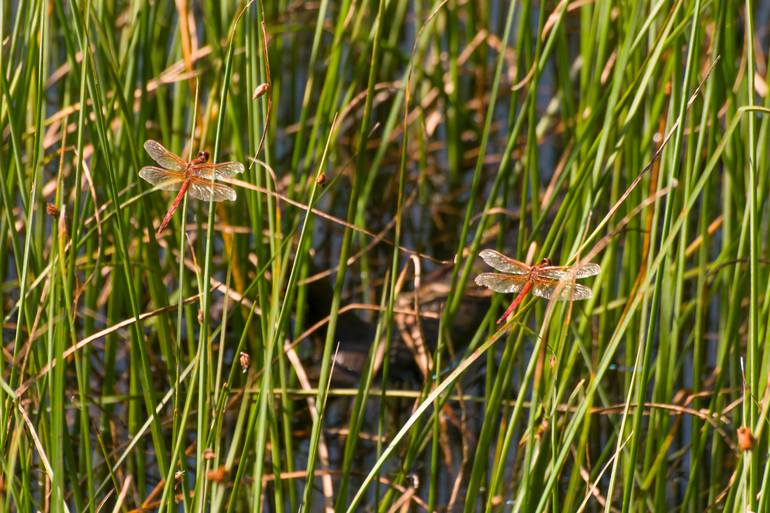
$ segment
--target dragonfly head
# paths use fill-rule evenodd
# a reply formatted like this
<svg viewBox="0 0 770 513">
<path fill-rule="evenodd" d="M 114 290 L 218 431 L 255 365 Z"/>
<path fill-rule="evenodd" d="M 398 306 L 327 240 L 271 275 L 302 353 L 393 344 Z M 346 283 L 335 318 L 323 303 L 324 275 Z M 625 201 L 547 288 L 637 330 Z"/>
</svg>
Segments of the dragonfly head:
<svg viewBox="0 0 770 513">
<path fill-rule="evenodd" d="M 207 162 L 209 158 L 209 154 L 208 152 L 204 150 L 199 152 L 196 159 L 197 160 L 201 163 L 203 163 Z"/>
<path fill-rule="evenodd" d="M 553 265 L 553 264 L 550 258 L 546 257 L 540 261 L 540 265 L 543 266 L 549 266 Z"/>
</svg>

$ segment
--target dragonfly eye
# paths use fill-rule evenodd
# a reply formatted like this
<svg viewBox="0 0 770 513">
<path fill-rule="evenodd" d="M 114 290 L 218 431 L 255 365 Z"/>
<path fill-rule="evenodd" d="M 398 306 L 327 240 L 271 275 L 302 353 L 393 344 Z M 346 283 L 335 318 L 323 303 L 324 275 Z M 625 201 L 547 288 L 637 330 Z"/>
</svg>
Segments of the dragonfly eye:
<svg viewBox="0 0 770 513">
<path fill-rule="evenodd" d="M 200 151 L 198 154 L 198 159 L 200 159 L 204 162 L 207 162 L 209 158 L 209 153 L 206 151 Z"/>
<path fill-rule="evenodd" d="M 546 257 L 541 260 L 541 265 L 546 266 L 551 266 L 552 264 L 552 262 L 550 258 L 549 258 Z"/>
</svg>

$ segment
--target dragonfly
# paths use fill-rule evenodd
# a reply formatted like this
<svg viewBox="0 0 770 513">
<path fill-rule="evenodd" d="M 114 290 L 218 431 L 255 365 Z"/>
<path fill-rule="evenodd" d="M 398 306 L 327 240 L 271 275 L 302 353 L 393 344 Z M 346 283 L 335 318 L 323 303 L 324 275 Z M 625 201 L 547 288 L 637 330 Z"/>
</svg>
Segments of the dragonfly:
<svg viewBox="0 0 770 513">
<path fill-rule="evenodd" d="M 237 198 L 235 190 L 225 184 L 214 182 L 218 179 L 230 178 L 245 171 L 245 166 L 240 162 L 208 163 L 209 155 L 208 151 L 201 151 L 191 161 L 187 161 L 167 150 L 162 144 L 149 138 L 144 144 L 144 150 L 162 167 L 146 166 L 139 171 L 139 176 L 160 190 L 179 191 L 171 206 L 165 215 L 157 231 L 158 236 L 167 226 L 185 194 L 199 200 L 220 202 L 226 200 L 233 201 Z"/>
<path fill-rule="evenodd" d="M 597 275 L 600 271 L 600 266 L 594 263 L 590 263 L 579 266 L 554 266 L 549 258 L 544 258 L 538 264 L 530 266 L 491 249 L 485 249 L 478 254 L 488 265 L 501 272 L 497 273 L 488 272 L 477 275 L 475 279 L 476 284 L 500 293 L 518 293 L 497 323 L 502 323 L 516 308 L 530 292 L 534 295 L 549 300 L 574 301 L 592 298 L 592 290 L 584 285 L 575 284 L 573 280 Z"/>
</svg>

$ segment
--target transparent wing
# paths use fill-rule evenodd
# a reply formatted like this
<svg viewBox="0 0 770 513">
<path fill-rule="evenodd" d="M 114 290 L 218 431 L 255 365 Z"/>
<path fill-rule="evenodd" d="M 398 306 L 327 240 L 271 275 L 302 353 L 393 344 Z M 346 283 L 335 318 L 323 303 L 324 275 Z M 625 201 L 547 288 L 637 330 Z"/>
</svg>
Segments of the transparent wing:
<svg viewBox="0 0 770 513">
<path fill-rule="evenodd" d="M 475 281 L 477 285 L 486 287 L 498 293 L 514 293 L 519 292 L 527 281 L 527 278 L 520 275 L 516 275 L 497 273 L 482 273 L 476 276 Z"/>
<path fill-rule="evenodd" d="M 187 193 L 193 198 L 205 201 L 214 201 L 219 202 L 227 200 L 232 201 L 236 200 L 236 194 L 235 190 L 223 184 L 205 180 L 200 178 L 193 177 Z"/>
<path fill-rule="evenodd" d="M 185 179 L 184 174 L 179 172 L 167 170 L 152 166 L 144 166 L 139 172 L 139 176 L 160 190 L 173 191 L 180 189 Z"/>
<path fill-rule="evenodd" d="M 533 294 L 543 298 L 564 301 L 575 301 L 588 299 L 592 297 L 592 290 L 585 286 L 579 284 L 562 281 L 546 281 L 536 281 L 532 289 Z"/>
<path fill-rule="evenodd" d="M 164 168 L 172 170 L 184 170 L 187 164 L 183 159 L 172 153 L 157 141 L 149 139 L 144 144 L 144 148 L 151 158 Z"/>
<path fill-rule="evenodd" d="M 529 274 L 530 266 L 506 256 L 499 252 L 491 249 L 485 249 L 480 252 L 479 255 L 488 265 L 500 271 L 513 274 L 520 275 Z"/>
<path fill-rule="evenodd" d="M 214 164 L 203 164 L 192 166 L 192 172 L 197 175 L 205 179 L 211 179 L 212 173 L 215 179 L 226 178 L 230 178 L 236 175 L 244 172 L 245 168 L 241 162 L 234 162 L 226 162 Z"/>
<path fill-rule="evenodd" d="M 600 272 L 600 265 L 593 263 L 589 263 L 578 267 L 562 266 L 550 266 L 542 268 L 538 271 L 538 275 L 554 280 L 577 279 L 588 277 L 596 275 Z"/>
</svg>

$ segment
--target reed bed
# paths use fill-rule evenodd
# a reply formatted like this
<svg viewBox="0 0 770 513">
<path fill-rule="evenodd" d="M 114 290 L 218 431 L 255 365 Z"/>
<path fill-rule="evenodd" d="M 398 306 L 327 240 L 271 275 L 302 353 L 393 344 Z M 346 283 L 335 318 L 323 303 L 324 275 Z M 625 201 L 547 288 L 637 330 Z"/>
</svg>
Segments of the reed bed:
<svg viewBox="0 0 770 513">
<path fill-rule="evenodd" d="M 770 350 L 770 312 L 768 24 L 769 3 L 746 0 L 485 2 L 477 0 L 320 2 L 134 2 L 13 0 L 0 3 L 0 214 L 3 331 L 0 361 L 0 511 L 510 512 L 770 511 Z M 494 323 L 511 298 L 475 286 L 483 247 L 532 263 L 546 256 L 561 264 L 599 263 L 588 302 L 525 300 L 503 326 Z M 151 138 L 186 159 L 205 148 L 214 161 L 242 161 L 247 172 L 226 182 L 238 191 L 235 202 L 184 201 L 163 233 L 154 234 L 174 194 L 152 189 L 137 173 L 152 162 L 141 146 Z"/>
</svg>

